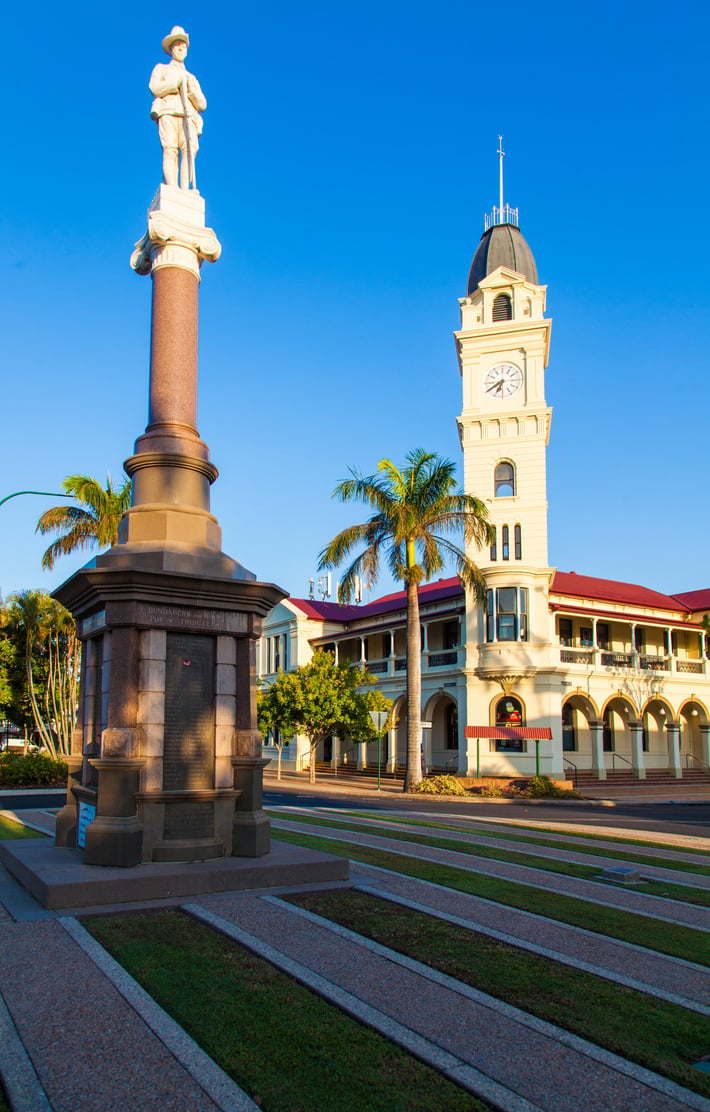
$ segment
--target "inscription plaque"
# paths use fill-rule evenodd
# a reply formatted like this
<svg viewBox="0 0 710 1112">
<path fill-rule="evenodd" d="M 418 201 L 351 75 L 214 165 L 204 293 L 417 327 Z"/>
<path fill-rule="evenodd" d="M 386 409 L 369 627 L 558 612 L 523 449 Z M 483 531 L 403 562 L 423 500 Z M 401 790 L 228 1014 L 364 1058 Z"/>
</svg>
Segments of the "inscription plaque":
<svg viewBox="0 0 710 1112">
<path fill-rule="evenodd" d="M 214 732 L 215 678 L 215 639 L 209 636 L 168 632 L 166 640 L 166 671 L 163 770 L 163 787 L 165 791 L 206 789 L 214 789 Z"/>
<path fill-rule="evenodd" d="M 195 607 L 162 606 L 154 604 L 139 604 L 136 608 L 135 619 L 140 624 L 145 624 L 151 628 L 184 629 L 202 628 L 217 633 L 247 633 L 247 614 L 227 610 L 211 610 Z"/>
</svg>

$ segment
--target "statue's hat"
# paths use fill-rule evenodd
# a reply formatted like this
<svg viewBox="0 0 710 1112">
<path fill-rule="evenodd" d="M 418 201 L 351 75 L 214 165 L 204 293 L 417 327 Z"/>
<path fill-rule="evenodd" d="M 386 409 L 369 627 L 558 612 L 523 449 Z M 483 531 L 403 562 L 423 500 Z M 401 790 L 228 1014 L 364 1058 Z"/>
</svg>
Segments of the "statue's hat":
<svg viewBox="0 0 710 1112">
<path fill-rule="evenodd" d="M 184 41 L 189 46 L 189 37 L 186 31 L 180 26 L 174 26 L 169 35 L 162 40 L 162 47 L 166 54 L 170 55 L 172 45 L 178 41 Z"/>
</svg>

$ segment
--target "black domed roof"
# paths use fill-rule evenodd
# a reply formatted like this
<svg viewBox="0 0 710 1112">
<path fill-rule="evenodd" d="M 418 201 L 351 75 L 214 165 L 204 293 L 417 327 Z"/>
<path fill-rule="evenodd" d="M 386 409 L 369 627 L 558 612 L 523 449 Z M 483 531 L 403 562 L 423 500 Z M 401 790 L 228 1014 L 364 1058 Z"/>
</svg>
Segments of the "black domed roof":
<svg viewBox="0 0 710 1112">
<path fill-rule="evenodd" d="M 534 284 L 538 284 L 536 263 L 530 248 L 518 227 L 513 224 L 495 224 L 483 234 L 473 259 L 468 280 L 467 294 L 471 295 L 477 288 L 481 280 L 501 266 L 524 275 L 527 280 Z"/>
</svg>

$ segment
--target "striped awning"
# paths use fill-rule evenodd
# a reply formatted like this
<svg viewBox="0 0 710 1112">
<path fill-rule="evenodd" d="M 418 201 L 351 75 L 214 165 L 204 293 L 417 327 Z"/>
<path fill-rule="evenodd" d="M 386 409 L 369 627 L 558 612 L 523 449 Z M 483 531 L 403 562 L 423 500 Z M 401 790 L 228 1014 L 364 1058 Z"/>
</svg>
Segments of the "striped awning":
<svg viewBox="0 0 710 1112">
<path fill-rule="evenodd" d="M 472 738 L 507 739 L 512 740 L 522 739 L 537 740 L 551 740 L 553 735 L 550 727 L 511 727 L 477 726 L 465 726 L 465 736 Z"/>
</svg>

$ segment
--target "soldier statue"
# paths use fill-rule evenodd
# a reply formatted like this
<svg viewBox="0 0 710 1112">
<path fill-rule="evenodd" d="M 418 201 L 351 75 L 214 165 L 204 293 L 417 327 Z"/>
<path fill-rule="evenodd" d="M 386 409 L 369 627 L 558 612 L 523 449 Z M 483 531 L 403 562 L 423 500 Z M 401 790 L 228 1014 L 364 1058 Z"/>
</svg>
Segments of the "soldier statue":
<svg viewBox="0 0 710 1112">
<path fill-rule="evenodd" d="M 186 70 L 185 61 L 189 46 L 189 36 L 182 27 L 176 25 L 162 43 L 165 53 L 171 56 L 171 62 L 157 64 L 151 75 L 149 86 L 154 98 L 150 116 L 158 122 L 160 140 L 163 150 L 163 180 L 167 185 L 179 186 L 184 189 L 196 188 L 195 160 L 203 125 L 201 114 L 206 109 L 206 101 L 196 77 Z"/>
</svg>

